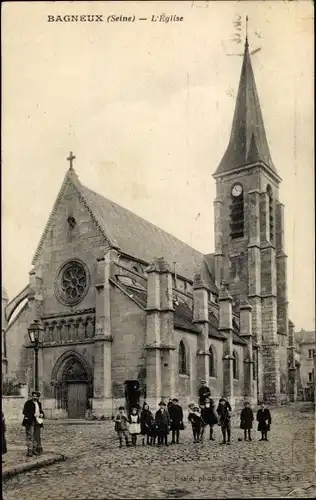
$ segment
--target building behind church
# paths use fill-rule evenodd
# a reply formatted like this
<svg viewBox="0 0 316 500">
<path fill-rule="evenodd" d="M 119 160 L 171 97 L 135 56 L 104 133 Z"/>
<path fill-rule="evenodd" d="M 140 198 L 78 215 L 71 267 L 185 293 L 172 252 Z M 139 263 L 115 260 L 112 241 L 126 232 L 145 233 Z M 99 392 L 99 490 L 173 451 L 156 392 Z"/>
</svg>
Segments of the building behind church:
<svg viewBox="0 0 316 500">
<path fill-rule="evenodd" d="M 33 352 L 28 339 L 27 327 L 35 319 L 40 319 L 44 327 L 43 342 L 39 355 L 40 387 L 47 416 L 82 418 L 89 406 L 96 416 L 108 416 L 125 400 L 126 392 L 137 383 L 144 398 L 155 407 L 158 400 L 176 396 L 184 404 L 196 399 L 198 386 L 202 379 L 206 380 L 215 399 L 225 394 L 236 407 L 246 398 L 253 403 L 262 400 L 272 403 L 283 403 L 297 398 L 294 329 L 288 317 L 287 276 L 287 258 L 284 247 L 284 207 L 279 199 L 280 178 L 270 155 L 246 38 L 244 56 L 231 133 L 227 149 L 213 176 L 216 183 L 216 197 L 214 201 L 215 252 L 205 255 L 145 220 L 82 185 L 72 165 L 67 172 L 33 259 L 29 282 L 19 295 L 10 301 L 4 292 L 2 298 L 7 374 L 15 376 L 31 390 L 34 385 Z"/>
<path fill-rule="evenodd" d="M 297 366 L 298 371 L 297 376 L 297 383 L 298 399 L 303 400 L 313 400 L 315 391 L 315 372 L 316 352 L 315 331 L 307 331 L 302 329 L 299 331 L 295 332 L 295 340 L 297 356 L 298 361 Z"/>
</svg>

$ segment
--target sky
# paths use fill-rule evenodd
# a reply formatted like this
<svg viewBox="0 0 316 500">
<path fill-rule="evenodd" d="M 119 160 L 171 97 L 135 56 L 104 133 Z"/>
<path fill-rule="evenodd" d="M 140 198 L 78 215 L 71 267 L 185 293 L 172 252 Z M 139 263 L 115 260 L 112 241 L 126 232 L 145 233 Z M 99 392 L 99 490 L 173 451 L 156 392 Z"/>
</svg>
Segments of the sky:
<svg viewBox="0 0 316 500">
<path fill-rule="evenodd" d="M 314 168 L 313 43 L 313 4 L 309 1 L 284 2 L 280 1 L 246 2 L 239 1 L 135 2 L 8 2 L 2 5 L 2 281 L 11 299 L 28 283 L 32 259 L 68 167 L 67 157 L 72 150 L 76 157 L 74 167 L 83 184 L 145 218 L 205 253 L 214 252 L 213 202 L 215 197 L 215 181 L 212 176 L 228 143 L 242 61 L 243 43 L 233 41 L 236 30 L 233 23 L 239 15 L 243 18 L 242 34 L 245 29 L 244 18 L 249 15 L 248 36 L 251 51 L 261 47 L 251 58 L 272 158 L 281 178 L 280 199 L 285 205 L 285 241 L 288 264 L 289 315 L 298 330 L 315 328 Z M 135 16 L 135 22 L 85 23 L 47 22 L 47 15 L 90 14 Z M 151 16 L 161 14 L 183 16 L 183 22 L 151 22 Z M 147 17 L 147 21 L 139 21 L 137 17 Z"/>
</svg>

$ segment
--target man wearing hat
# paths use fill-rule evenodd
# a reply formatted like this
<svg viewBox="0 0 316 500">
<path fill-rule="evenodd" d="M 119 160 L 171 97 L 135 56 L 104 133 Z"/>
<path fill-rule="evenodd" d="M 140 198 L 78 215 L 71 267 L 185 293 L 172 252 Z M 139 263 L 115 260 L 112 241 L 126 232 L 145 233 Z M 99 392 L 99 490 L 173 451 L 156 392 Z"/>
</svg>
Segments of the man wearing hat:
<svg viewBox="0 0 316 500">
<path fill-rule="evenodd" d="M 201 385 L 198 392 L 199 398 L 199 404 L 200 406 L 204 406 L 206 397 L 207 398 L 210 398 L 211 395 L 209 387 L 206 385 L 206 381 L 202 379 L 201 384 Z"/>
<path fill-rule="evenodd" d="M 41 437 L 41 429 L 43 426 L 44 411 L 43 413 L 41 402 L 39 400 L 41 394 L 37 391 L 32 391 L 32 397 L 24 404 L 23 413 L 24 417 L 23 419 L 22 426 L 24 426 L 26 430 L 26 434 L 27 456 L 38 455 L 42 454 Z"/>
<path fill-rule="evenodd" d="M 172 403 L 168 411 L 169 413 L 171 423 L 172 439 L 171 445 L 176 443 L 179 444 L 179 438 L 180 432 L 183 428 L 183 412 L 182 408 L 179 404 L 179 402 L 177 398 L 173 398 Z"/>
<path fill-rule="evenodd" d="M 157 431 L 158 439 L 158 446 L 165 444 L 167 447 L 168 445 L 168 437 L 170 425 L 170 417 L 168 412 L 166 409 L 166 405 L 164 401 L 159 402 L 159 411 L 158 409 L 155 415 L 155 422 Z"/>
</svg>

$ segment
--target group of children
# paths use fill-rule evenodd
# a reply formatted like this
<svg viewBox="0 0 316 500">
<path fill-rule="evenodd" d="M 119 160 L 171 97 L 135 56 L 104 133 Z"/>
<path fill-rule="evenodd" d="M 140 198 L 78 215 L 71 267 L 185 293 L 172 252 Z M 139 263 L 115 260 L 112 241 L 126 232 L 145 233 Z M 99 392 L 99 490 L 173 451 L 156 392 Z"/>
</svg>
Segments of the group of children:
<svg viewBox="0 0 316 500">
<path fill-rule="evenodd" d="M 167 411 L 164 401 L 159 403 L 159 408 L 154 415 L 150 410 L 148 404 L 144 403 L 140 413 L 137 407 L 132 408 L 130 415 L 126 415 L 124 406 L 119 407 L 119 412 L 115 419 L 115 429 L 118 433 L 119 441 L 121 448 L 125 437 L 126 446 L 136 446 L 138 434 L 142 436 L 142 445 L 154 445 L 158 439 L 158 446 L 163 445 L 168 446 L 168 433 L 172 431 L 172 440 L 170 444 L 178 444 L 180 433 L 185 427 L 183 421 L 183 411 L 176 397 L 169 401 Z M 214 441 L 213 432 L 214 425 L 218 424 L 221 428 L 223 439 L 222 444 L 230 444 L 231 436 L 231 406 L 226 397 L 221 397 L 216 410 L 213 399 L 206 398 L 203 404 L 198 405 L 193 403 L 189 405 L 188 419 L 192 427 L 194 444 L 200 442 L 203 438 L 207 425 L 210 430 L 209 439 Z M 244 430 L 244 440 L 252 441 L 251 432 L 253 425 L 254 415 L 249 403 L 246 401 L 240 415 L 240 428 Z M 267 434 L 270 429 L 271 421 L 271 413 L 263 403 L 257 413 L 258 429 L 261 433 L 261 441 L 267 441 Z"/>
<path fill-rule="evenodd" d="M 214 425 L 218 424 L 221 428 L 223 439 L 221 443 L 230 445 L 231 435 L 231 406 L 226 397 L 220 398 L 216 411 L 214 401 L 206 397 L 204 404 L 190 404 L 188 419 L 191 423 L 192 427 L 194 443 L 198 442 L 203 439 L 204 433 L 207 426 L 211 429 L 209 439 L 214 441 L 213 432 Z M 244 430 L 244 440 L 252 441 L 251 432 L 253 426 L 254 416 L 253 411 L 248 401 L 245 401 L 244 406 L 240 414 L 240 428 Z M 262 402 L 261 407 L 257 412 L 258 429 L 261 433 L 261 437 L 260 441 L 268 441 L 267 434 L 270 429 L 271 421 L 271 415 L 269 411 Z"/>
<path fill-rule="evenodd" d="M 140 414 L 137 407 L 132 407 L 130 415 L 126 415 L 124 406 L 119 407 L 119 412 L 115 419 L 115 429 L 118 434 L 120 447 L 122 447 L 124 437 L 126 445 L 136 446 L 138 434 L 142 436 L 142 445 L 154 445 L 157 439 L 158 446 L 163 445 L 168 446 L 168 436 L 170 429 L 172 432 L 172 444 L 179 443 L 180 430 L 184 428 L 183 421 L 183 412 L 177 398 L 174 398 L 168 402 L 168 412 L 165 404 L 162 400 L 159 404 L 159 408 L 154 415 L 150 410 L 148 405 L 145 401 Z M 129 440 L 129 435 L 131 438 L 131 443 Z"/>
</svg>

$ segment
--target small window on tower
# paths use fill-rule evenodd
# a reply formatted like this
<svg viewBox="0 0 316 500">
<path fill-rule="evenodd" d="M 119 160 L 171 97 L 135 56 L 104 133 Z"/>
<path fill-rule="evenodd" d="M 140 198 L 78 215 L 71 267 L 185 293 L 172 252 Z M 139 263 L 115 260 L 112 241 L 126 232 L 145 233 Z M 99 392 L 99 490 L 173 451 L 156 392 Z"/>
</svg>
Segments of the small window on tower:
<svg viewBox="0 0 316 500">
<path fill-rule="evenodd" d="M 70 216 L 69 216 L 67 220 L 69 228 L 70 229 L 72 230 L 72 228 L 73 230 L 76 224 L 76 221 L 74 217 Z"/>
<path fill-rule="evenodd" d="M 235 184 L 232 188 L 231 194 L 232 198 L 232 202 L 230 206 L 230 223 L 231 235 L 232 239 L 242 238 L 244 235 L 244 204 L 243 189 L 241 184 Z"/>
<path fill-rule="evenodd" d="M 178 353 L 179 359 L 179 374 L 186 375 L 188 374 L 187 355 L 185 346 L 183 341 L 181 339 L 179 346 Z"/>
</svg>

